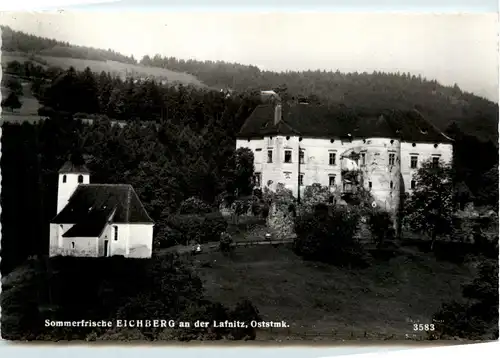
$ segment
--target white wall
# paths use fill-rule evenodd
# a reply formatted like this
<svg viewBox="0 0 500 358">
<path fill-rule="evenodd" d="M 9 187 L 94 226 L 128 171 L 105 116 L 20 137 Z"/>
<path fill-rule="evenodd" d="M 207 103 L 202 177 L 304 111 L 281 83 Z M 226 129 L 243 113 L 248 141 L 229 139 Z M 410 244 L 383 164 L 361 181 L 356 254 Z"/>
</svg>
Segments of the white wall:
<svg viewBox="0 0 500 358">
<path fill-rule="evenodd" d="M 384 200 L 390 190 L 389 184 L 392 176 L 399 178 L 399 172 L 389 172 L 387 167 L 389 150 L 396 152 L 396 158 L 399 159 L 399 142 L 394 140 L 392 144 L 390 138 L 374 138 L 365 140 L 357 139 L 350 141 L 342 141 L 336 138 L 333 142 L 329 139 L 305 138 L 300 142 L 298 137 L 289 137 L 277 136 L 277 137 L 252 140 L 237 140 L 237 147 L 251 148 L 255 156 L 260 158 L 255 160 L 255 173 L 261 173 L 262 188 L 271 180 L 270 189 L 275 190 L 277 183 L 282 183 L 293 191 L 295 197 L 297 193 L 299 166 L 298 161 L 299 143 L 301 149 L 304 153 L 304 163 L 300 165 L 300 172 L 304 174 L 302 191 L 305 186 L 318 183 L 324 186 L 329 186 L 329 177 L 334 175 L 336 185 L 341 185 L 341 165 L 340 158 L 342 154 L 350 149 L 366 152 L 366 162 L 376 162 L 377 166 L 371 166 L 369 171 L 365 165 L 365 176 L 369 175 L 375 177 L 372 181 L 372 190 L 384 195 Z M 284 163 L 284 154 L 286 149 L 292 150 L 292 163 Z M 267 163 L 267 149 L 273 149 L 273 163 Z M 330 153 L 335 153 L 335 164 L 331 166 L 329 161 Z M 397 189 L 396 184 L 400 179 L 395 179 L 393 190 Z M 371 181 L 367 177 L 366 184 Z M 261 151 L 255 152 L 260 147 Z"/>
<path fill-rule="evenodd" d="M 83 184 L 89 184 L 90 180 L 90 176 L 88 174 L 68 173 L 59 174 L 58 185 L 58 190 L 57 213 L 58 213 L 65 207 L 69 199 L 79 184 L 78 181 L 78 176 L 81 175 L 83 176 Z M 64 184 L 64 177 L 66 177 L 66 181 Z"/>
<path fill-rule="evenodd" d="M 129 257 L 140 258 L 148 258 L 152 256 L 153 238 L 153 224 L 129 224 Z"/>
<path fill-rule="evenodd" d="M 91 238 L 85 237 L 73 237 L 71 238 L 63 238 L 63 242 L 62 249 L 66 255 L 77 256 L 98 257 L 98 238 L 96 237 Z"/>
<path fill-rule="evenodd" d="M 103 234 L 102 242 L 106 239 L 106 235 L 109 239 L 110 247 L 110 255 L 121 255 L 127 257 L 128 255 L 129 226 L 128 224 L 121 224 L 113 223 L 108 226 Z M 118 230 L 118 234 L 119 235 L 115 236 L 115 228 L 119 229 Z M 117 240 L 114 240 L 116 236 Z"/>
<path fill-rule="evenodd" d="M 411 183 L 413 176 L 421 166 L 423 162 L 435 156 L 439 156 L 444 162 L 451 163 L 453 156 L 453 148 L 452 144 L 447 144 L 439 143 L 436 148 L 434 143 L 413 143 L 415 144 L 407 142 L 401 142 L 401 171 L 404 181 L 404 188 L 406 192 L 411 192 Z M 412 155 L 416 155 L 418 159 L 418 164 L 416 169 L 412 169 L 410 163 Z"/>
<path fill-rule="evenodd" d="M 372 190 L 386 198 L 391 195 L 389 183 L 393 181 L 393 192 L 398 190 L 397 185 L 402 184 L 405 191 L 410 191 L 411 180 L 413 174 L 417 169 L 410 169 L 410 156 L 417 153 L 419 164 L 435 155 L 447 162 L 452 162 L 453 148 L 451 144 L 439 143 L 436 148 L 434 143 L 416 143 L 402 142 L 389 138 L 368 138 L 364 140 L 354 140 L 350 142 L 343 142 L 337 139 L 332 143 L 330 139 L 304 138 L 300 143 L 300 147 L 304 152 L 304 159 L 305 163 L 300 165 L 300 172 L 304 174 L 304 186 L 319 183 L 325 186 L 329 184 L 329 175 L 335 175 L 336 184 L 341 184 L 341 171 L 339 159 L 341 154 L 350 148 L 357 148 L 361 151 L 366 151 L 366 158 L 367 162 L 377 161 L 377 166 L 370 169 L 372 182 Z M 244 147 L 249 148 L 254 152 L 255 173 L 261 173 L 261 187 L 266 187 L 269 180 L 273 182 L 269 189 L 276 190 L 276 183 L 283 183 L 297 195 L 298 167 L 298 154 L 299 138 L 295 136 L 289 137 L 278 136 L 259 139 L 237 139 L 236 148 Z M 394 151 L 399 165 L 394 167 L 395 171 L 388 172 L 388 153 Z M 284 163 L 284 152 L 286 148 L 292 150 L 292 164 Z M 329 152 L 336 152 L 336 165 L 329 165 Z M 267 163 L 267 150 L 273 150 L 273 163 Z M 400 184 L 399 169 L 404 182 Z M 366 167 L 365 177 L 369 176 L 368 167 Z"/>
<path fill-rule="evenodd" d="M 62 235 L 75 225 L 73 224 L 52 224 L 51 222 L 50 227 L 49 252 L 49 256 L 60 255 L 60 251 L 63 247 L 63 239 Z"/>
<path fill-rule="evenodd" d="M 343 143 L 339 140 L 335 140 L 332 144 L 329 139 L 305 138 L 300 142 L 299 137 L 293 136 L 288 138 L 280 135 L 276 137 L 267 137 L 263 139 L 242 140 L 242 139 L 237 140 L 237 148 L 244 147 L 252 149 L 256 158 L 255 162 L 255 173 L 261 173 L 262 188 L 268 186 L 268 182 L 272 181 L 268 188 L 275 190 L 278 183 L 282 183 L 287 187 L 292 190 L 295 196 L 297 195 L 298 178 L 299 168 L 298 162 L 299 156 L 299 143 L 300 147 L 304 152 L 304 163 L 300 165 L 300 172 L 304 174 L 302 191 L 308 184 L 319 183 L 323 185 L 329 185 L 329 174 L 335 174 L 337 183 L 340 184 L 340 164 L 339 157 L 342 152 L 348 149 L 347 143 Z M 329 165 L 329 150 L 337 152 L 335 165 Z M 292 163 L 284 163 L 285 150 L 292 150 Z M 273 162 L 267 164 L 268 150 L 273 150 Z M 256 152 L 259 147 L 262 150 Z"/>
</svg>

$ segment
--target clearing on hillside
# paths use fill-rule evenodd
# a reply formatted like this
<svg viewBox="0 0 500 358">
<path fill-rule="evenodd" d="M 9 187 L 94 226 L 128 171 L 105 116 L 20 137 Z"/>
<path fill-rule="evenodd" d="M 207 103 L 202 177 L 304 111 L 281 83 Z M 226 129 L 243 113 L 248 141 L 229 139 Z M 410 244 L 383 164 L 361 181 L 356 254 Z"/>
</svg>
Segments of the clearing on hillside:
<svg viewBox="0 0 500 358">
<path fill-rule="evenodd" d="M 38 111 L 40 105 L 37 99 L 33 95 L 29 83 L 21 80 L 23 88 L 23 94 L 19 98 L 22 104 L 21 108 L 14 112 L 10 112 L 9 109 L 2 108 L 2 112 L 1 116 L 3 121 L 18 122 L 25 122 L 23 121 L 33 122 L 39 120 Z M 1 90 L 1 97 L 4 98 L 9 95 L 9 89 L 5 88 L 2 83 Z M 2 82 L 6 80 L 10 76 L 6 75 L 3 75 Z"/>
<path fill-rule="evenodd" d="M 194 76 L 187 73 L 171 71 L 167 69 L 128 64 L 114 61 L 101 61 L 80 59 L 64 57 L 59 57 L 36 55 L 35 61 L 31 60 L 22 54 L 18 53 L 8 53 L 2 53 L 2 65 L 15 60 L 20 62 L 31 61 L 41 65 L 60 67 L 60 68 L 67 69 L 72 66 L 78 71 L 83 71 L 87 66 L 94 72 L 99 73 L 103 71 L 125 78 L 126 76 L 141 77 L 154 77 L 157 81 L 165 80 L 171 83 L 181 83 L 185 85 L 193 85 L 199 87 L 206 87 L 203 83 Z M 40 60 L 39 64 L 36 59 Z"/>
</svg>

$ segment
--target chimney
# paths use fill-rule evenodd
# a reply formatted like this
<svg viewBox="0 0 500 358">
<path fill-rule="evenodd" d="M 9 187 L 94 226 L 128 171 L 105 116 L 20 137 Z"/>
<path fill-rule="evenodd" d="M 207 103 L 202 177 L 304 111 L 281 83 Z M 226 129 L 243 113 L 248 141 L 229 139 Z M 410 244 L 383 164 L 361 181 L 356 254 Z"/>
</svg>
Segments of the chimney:
<svg viewBox="0 0 500 358">
<path fill-rule="evenodd" d="M 281 104 L 277 104 L 275 105 L 274 120 L 274 125 L 276 125 L 281 121 L 282 117 L 282 106 Z"/>
</svg>

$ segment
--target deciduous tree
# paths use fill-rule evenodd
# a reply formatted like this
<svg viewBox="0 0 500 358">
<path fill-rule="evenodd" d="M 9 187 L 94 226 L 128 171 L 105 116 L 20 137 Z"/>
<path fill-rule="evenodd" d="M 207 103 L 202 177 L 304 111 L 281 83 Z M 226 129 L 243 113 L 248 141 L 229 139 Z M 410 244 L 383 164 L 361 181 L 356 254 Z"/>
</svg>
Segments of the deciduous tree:
<svg viewBox="0 0 500 358">
<path fill-rule="evenodd" d="M 414 230 L 428 234 L 431 238 L 431 251 L 434 247 L 434 244 L 439 235 L 444 235 L 449 233 L 452 227 L 453 201 L 453 195 L 452 170 L 450 165 L 442 162 L 436 164 L 429 160 L 422 164 L 413 178 L 415 182 L 415 188 L 405 203 L 405 214 L 404 221 L 408 226 Z"/>
</svg>

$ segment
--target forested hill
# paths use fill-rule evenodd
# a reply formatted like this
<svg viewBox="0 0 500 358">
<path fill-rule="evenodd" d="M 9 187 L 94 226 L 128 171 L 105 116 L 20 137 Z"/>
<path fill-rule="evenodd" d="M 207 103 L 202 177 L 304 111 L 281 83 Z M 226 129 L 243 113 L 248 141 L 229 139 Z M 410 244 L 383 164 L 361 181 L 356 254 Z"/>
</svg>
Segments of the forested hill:
<svg viewBox="0 0 500 358">
<path fill-rule="evenodd" d="M 66 42 L 36 36 L 13 30 L 9 27 L 5 26 L 0 26 L 2 33 L 2 51 L 9 52 L 17 52 L 34 55 L 60 57 L 102 61 L 115 61 L 130 64 L 135 64 L 138 62 L 131 56 L 126 56 L 110 49 L 106 50 L 74 45 Z"/>
<path fill-rule="evenodd" d="M 87 66 L 94 72 L 112 72 L 123 64 L 134 67 L 129 73 L 143 74 L 172 82 L 201 85 L 206 85 L 212 88 L 231 89 L 239 92 L 251 90 L 274 89 L 289 97 L 306 96 L 312 101 L 331 102 L 364 111 L 379 112 L 386 109 L 417 109 L 421 112 L 443 131 L 448 131 L 452 123 L 456 123 L 462 132 L 486 142 L 498 143 L 498 105 L 488 100 L 463 91 L 457 86 L 443 86 L 436 81 L 427 79 L 407 73 L 342 73 L 338 71 L 322 71 L 280 72 L 262 71 L 256 66 L 224 62 L 185 60 L 157 55 L 152 57 L 146 56 L 141 60 L 138 67 L 135 59 L 109 50 L 104 50 L 72 45 L 67 43 L 26 34 L 6 27 L 2 27 L 2 50 L 6 53 L 22 53 L 53 60 L 56 56 L 60 60 L 56 62 L 59 67 L 74 67 L 82 71 Z M 87 60 L 80 69 L 71 61 L 75 59 Z M 116 61 L 104 68 L 100 67 L 103 61 Z M 66 57 L 68 66 L 60 66 Z"/>
<path fill-rule="evenodd" d="M 427 79 L 407 73 L 385 73 L 381 72 L 367 73 L 342 73 L 338 71 L 294 71 L 282 72 L 262 71 L 257 67 L 219 61 L 210 61 L 183 60 L 172 57 L 167 58 L 159 55 L 153 57 L 145 56 L 140 63 L 147 66 L 167 68 L 174 71 L 182 71 L 193 75 L 210 87 L 230 88 L 237 91 L 243 91 L 250 88 L 259 89 L 277 89 L 281 92 L 285 91 L 290 96 L 302 96 L 340 104 L 349 107 L 377 112 L 389 108 L 403 109 L 416 108 L 426 115 L 442 130 L 446 130 L 452 122 L 457 122 L 463 131 L 484 140 L 498 141 L 498 105 L 488 100 L 463 91 L 456 85 L 452 87 L 443 86 L 436 81 Z"/>
</svg>

